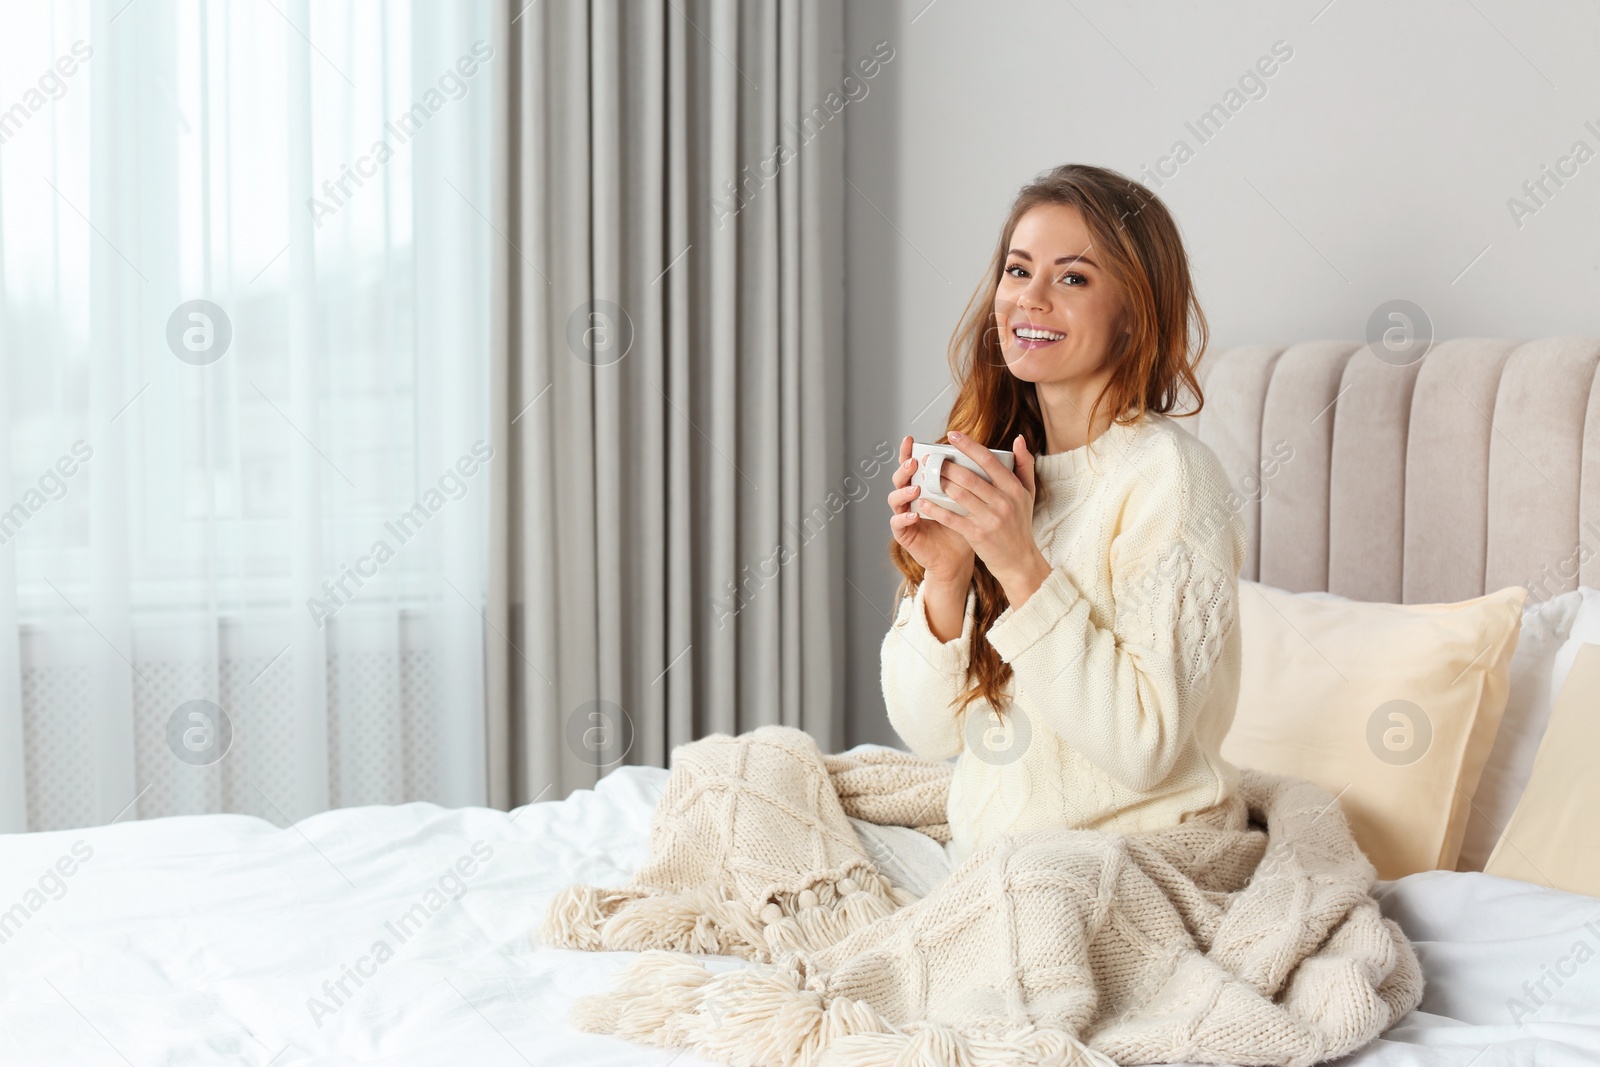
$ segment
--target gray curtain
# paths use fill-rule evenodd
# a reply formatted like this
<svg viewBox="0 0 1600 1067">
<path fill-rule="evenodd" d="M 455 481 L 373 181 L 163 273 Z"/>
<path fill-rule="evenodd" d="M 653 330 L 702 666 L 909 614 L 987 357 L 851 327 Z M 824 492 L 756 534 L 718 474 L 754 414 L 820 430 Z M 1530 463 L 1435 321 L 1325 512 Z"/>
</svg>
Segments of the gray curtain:
<svg viewBox="0 0 1600 1067">
<path fill-rule="evenodd" d="M 509 57 L 501 69 L 500 186 L 489 223 L 499 231 L 492 393 L 496 455 L 488 629 L 490 798 L 497 806 L 565 796 L 624 763 L 665 766 L 671 747 L 714 732 L 736 733 L 774 722 L 806 729 L 828 752 L 843 747 L 843 532 L 825 519 L 843 464 L 841 195 L 844 128 L 827 105 L 843 74 L 840 0 L 735 3 L 730 0 L 511 0 L 497 15 Z"/>
</svg>

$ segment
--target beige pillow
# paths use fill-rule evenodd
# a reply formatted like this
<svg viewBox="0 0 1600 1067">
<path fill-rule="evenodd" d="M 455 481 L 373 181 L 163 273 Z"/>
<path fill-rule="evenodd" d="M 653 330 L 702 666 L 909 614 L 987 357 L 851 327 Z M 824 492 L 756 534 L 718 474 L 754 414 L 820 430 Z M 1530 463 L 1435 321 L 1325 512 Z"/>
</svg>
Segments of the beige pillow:
<svg viewBox="0 0 1600 1067">
<path fill-rule="evenodd" d="M 1335 794 L 1357 840 L 1383 880 L 1421 871 L 1454 868 L 1464 834 L 1471 800 L 1506 706 L 1510 662 L 1517 644 L 1526 587 L 1514 586 L 1458 603 L 1408 605 L 1303 597 L 1268 585 L 1240 579 L 1241 677 L 1237 711 L 1220 753 L 1233 764 L 1310 779 Z"/>
<path fill-rule="evenodd" d="M 1600 782 L 1593 774 L 1592 760 L 1600 747 L 1600 644 L 1584 644 L 1580 648 L 1551 711 L 1549 722 L 1535 758 L 1532 775 L 1511 818 L 1484 868 L 1486 873 L 1600 897 L 1600 827 L 1595 818 L 1600 809 Z"/>
<path fill-rule="evenodd" d="M 1560 681 L 1553 673 L 1564 675 L 1562 661 L 1570 668 L 1573 655 L 1585 640 L 1600 641 L 1600 590 L 1583 587 L 1557 595 L 1524 603 L 1516 648 L 1509 666 L 1509 690 L 1506 706 L 1470 806 L 1455 871 L 1482 871 L 1526 786 Z M 1315 590 L 1292 595 L 1349 601 L 1339 595 Z"/>
<path fill-rule="evenodd" d="M 1510 690 L 1504 715 L 1476 791 L 1472 794 L 1472 806 L 1455 870 L 1481 872 L 1511 817 L 1532 774 L 1533 763 L 1561 682 L 1552 678 L 1564 658 L 1570 667 L 1569 649 L 1581 634 L 1577 621 L 1586 617 L 1596 622 L 1594 608 L 1600 605 L 1600 591 L 1584 587 L 1525 604 L 1517 647 L 1510 666 Z"/>
</svg>

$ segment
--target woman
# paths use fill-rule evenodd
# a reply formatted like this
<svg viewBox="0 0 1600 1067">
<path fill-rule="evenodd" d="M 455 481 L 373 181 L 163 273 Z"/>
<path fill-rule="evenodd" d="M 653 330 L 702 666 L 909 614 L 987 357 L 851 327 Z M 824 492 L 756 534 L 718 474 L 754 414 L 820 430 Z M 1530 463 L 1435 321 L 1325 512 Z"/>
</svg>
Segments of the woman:
<svg viewBox="0 0 1600 1067">
<path fill-rule="evenodd" d="M 1204 406 L 1194 369 L 1208 336 L 1176 223 L 1147 188 L 1105 168 L 1066 164 L 1022 188 L 1005 223 L 990 272 L 952 342 L 951 360 L 960 388 L 943 439 L 980 463 L 993 484 L 955 464 L 943 465 L 943 489 L 967 517 L 919 497 L 910 435 L 903 439 L 890 502 L 891 556 L 903 575 L 900 608 L 881 649 L 882 684 L 890 722 L 915 754 L 939 761 L 959 754 L 948 799 L 952 858 L 957 864 L 1002 833 L 1048 827 L 1130 832 L 1161 829 L 1196 818 L 1232 831 L 1247 826 L 1237 769 L 1218 754 L 1236 708 L 1241 646 L 1236 617 L 1238 578 L 1248 542 L 1235 495 L 1214 452 L 1168 417 L 1184 388 Z M 1016 453 L 1014 475 L 988 453 L 991 447 Z"/>
<path fill-rule="evenodd" d="M 936 760 L 960 754 L 947 799 L 952 869 L 870 846 L 867 826 L 925 843 L 927 765 L 825 756 L 803 730 L 775 725 L 680 746 L 656 817 L 650 865 L 626 887 L 569 886 L 547 908 L 544 944 L 641 952 L 615 992 L 579 1002 L 572 1019 L 582 1029 L 690 1047 L 719 1063 L 1183 1063 L 1322 1064 L 1364 1045 L 1422 1002 L 1424 986 L 1415 950 L 1370 894 L 1374 874 L 1327 791 L 1303 780 L 1233 768 L 1217 752 L 1235 711 L 1241 655 L 1235 603 L 1247 536 L 1217 457 L 1166 415 L 1184 385 L 1200 400 L 1190 354 L 1204 351 L 1205 332 L 1174 221 L 1146 189 L 1104 169 L 1067 165 L 1024 188 L 1003 228 L 996 259 L 952 350 L 960 386 L 947 437 L 994 480 L 946 464 L 945 488 L 968 516 L 918 500 L 906 437 L 891 502 L 894 559 L 912 587 L 881 649 L 884 691 L 892 724 L 917 755 Z M 886 802 L 886 826 L 852 818 L 865 849 L 856 850 L 843 823 L 841 772 L 856 776 L 849 793 Z M 739 954 L 757 965 L 713 973 L 689 953 Z M 994 460 L 988 447 L 1015 451 L 1016 474 Z"/>
</svg>

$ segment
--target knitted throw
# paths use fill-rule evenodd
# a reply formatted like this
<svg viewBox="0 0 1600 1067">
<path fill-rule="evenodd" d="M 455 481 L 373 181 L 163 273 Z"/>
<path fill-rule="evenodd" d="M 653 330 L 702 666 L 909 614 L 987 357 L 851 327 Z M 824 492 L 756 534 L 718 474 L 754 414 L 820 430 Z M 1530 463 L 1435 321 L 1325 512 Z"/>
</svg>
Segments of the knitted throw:
<svg viewBox="0 0 1600 1067">
<path fill-rule="evenodd" d="M 572 1015 L 577 1027 L 738 1065 L 927 1065 L 1216 1063 L 1306 1065 L 1346 1054 L 1366 1044 L 1420 1002 L 1424 984 L 1412 945 L 1369 893 L 1376 877 L 1331 794 L 1305 780 L 1245 769 L 1237 801 L 1249 811 L 1248 829 L 1228 829 L 1223 813 L 1157 831 L 1128 834 L 1052 829 L 1006 834 L 981 847 L 920 899 L 889 883 L 872 865 L 847 818 L 913 827 L 942 842 L 950 766 L 893 750 L 826 757 L 802 730 L 769 725 L 738 736 L 718 734 L 679 747 L 652 821 L 651 858 L 623 888 L 569 886 L 550 903 L 540 937 L 547 946 L 640 952 L 612 992 L 580 998 Z M 748 965 L 713 973 L 689 953 L 740 956 Z"/>
</svg>

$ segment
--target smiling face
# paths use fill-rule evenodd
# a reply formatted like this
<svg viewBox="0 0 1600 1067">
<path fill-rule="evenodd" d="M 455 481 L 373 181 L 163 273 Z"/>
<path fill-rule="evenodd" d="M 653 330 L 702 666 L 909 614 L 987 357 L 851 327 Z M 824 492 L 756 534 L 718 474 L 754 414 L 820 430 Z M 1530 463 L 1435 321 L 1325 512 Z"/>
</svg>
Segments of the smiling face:
<svg viewBox="0 0 1600 1067">
<path fill-rule="evenodd" d="M 1105 270 L 1078 208 L 1059 204 L 1042 204 L 1027 211 L 1016 224 L 993 301 L 1002 354 L 1012 374 L 1025 381 L 1070 386 L 1075 393 L 1092 386 L 1095 390 L 1111 373 L 1106 358 L 1125 329 L 1123 304 L 1114 282 Z"/>
</svg>

